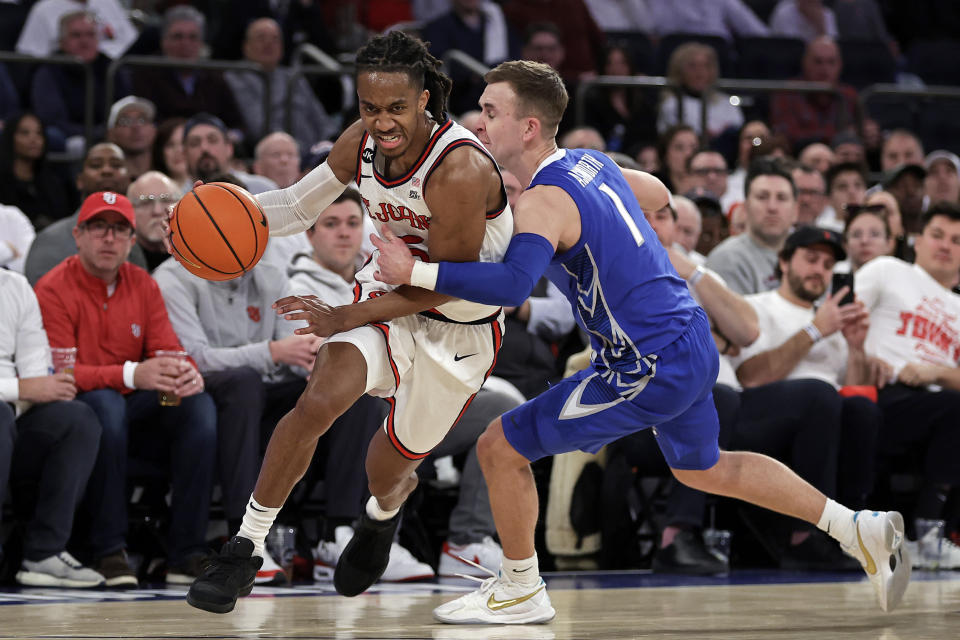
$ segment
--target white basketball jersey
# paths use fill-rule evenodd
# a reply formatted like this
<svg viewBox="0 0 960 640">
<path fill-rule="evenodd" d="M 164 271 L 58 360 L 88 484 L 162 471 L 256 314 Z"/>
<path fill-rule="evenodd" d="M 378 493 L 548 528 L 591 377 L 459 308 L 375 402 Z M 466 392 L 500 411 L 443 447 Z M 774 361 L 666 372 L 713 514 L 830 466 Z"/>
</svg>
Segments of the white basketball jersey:
<svg viewBox="0 0 960 640">
<path fill-rule="evenodd" d="M 466 145 L 475 147 L 494 161 L 490 154 L 470 131 L 449 119 L 443 125 L 435 125 L 428 142 L 420 158 L 407 173 L 394 179 L 388 179 L 382 175 L 383 158 L 377 154 L 375 141 L 365 132 L 359 145 L 355 180 L 363 201 L 365 212 L 378 228 L 385 222 L 394 234 L 405 241 L 415 258 L 430 262 L 428 243 L 431 214 L 423 195 L 434 170 L 452 149 Z M 501 262 L 513 233 L 513 217 L 508 203 L 501 209 L 487 212 L 486 230 L 479 257 L 482 262 Z M 498 307 L 461 300 L 455 300 L 430 310 L 456 322 L 471 322 L 494 316 L 499 312 Z M 369 264 L 357 274 L 356 301 L 370 296 L 371 290 L 382 290 L 392 288 L 372 279 L 373 268 Z M 376 261 L 379 252 L 374 252 L 370 261 Z M 484 198 L 486 194 L 478 190 L 477 197 Z"/>
</svg>

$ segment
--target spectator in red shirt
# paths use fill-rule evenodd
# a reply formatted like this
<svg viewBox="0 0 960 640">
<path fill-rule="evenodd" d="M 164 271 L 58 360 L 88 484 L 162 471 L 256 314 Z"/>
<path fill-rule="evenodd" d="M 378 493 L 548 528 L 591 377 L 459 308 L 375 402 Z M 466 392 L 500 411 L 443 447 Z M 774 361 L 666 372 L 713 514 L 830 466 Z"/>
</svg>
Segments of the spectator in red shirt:
<svg viewBox="0 0 960 640">
<path fill-rule="evenodd" d="M 125 555 L 127 453 L 138 459 L 168 464 L 173 493 L 169 526 L 168 583 L 190 584 L 202 565 L 216 451 L 216 410 L 192 361 L 156 356 L 158 350 L 183 351 L 170 323 L 159 288 L 144 269 L 127 262 L 134 240 L 135 215 L 129 199 L 114 192 L 96 192 L 84 201 L 73 233 L 78 249 L 38 281 L 36 290 L 50 344 L 55 347 L 78 347 L 75 377 L 79 400 L 90 406 L 98 416 L 102 429 L 99 452 L 87 489 L 83 511 L 90 522 L 90 532 L 83 542 L 91 549 L 95 569 L 105 577 L 107 586 L 136 586 L 137 581 Z M 181 400 L 178 406 L 160 406 L 157 391 L 176 394 Z"/>
<path fill-rule="evenodd" d="M 834 94 L 817 94 L 783 93 L 774 96 L 771 106 L 771 123 L 775 131 L 785 134 L 794 148 L 800 148 L 811 142 L 821 142 L 828 143 L 840 132 L 854 131 L 861 117 L 858 111 L 857 91 L 851 86 L 839 82 L 842 66 L 841 54 L 838 46 L 831 38 L 824 36 L 811 41 L 807 44 L 802 63 L 802 76 L 800 80 L 825 83 L 833 86 L 843 94 L 843 102 Z"/>
</svg>

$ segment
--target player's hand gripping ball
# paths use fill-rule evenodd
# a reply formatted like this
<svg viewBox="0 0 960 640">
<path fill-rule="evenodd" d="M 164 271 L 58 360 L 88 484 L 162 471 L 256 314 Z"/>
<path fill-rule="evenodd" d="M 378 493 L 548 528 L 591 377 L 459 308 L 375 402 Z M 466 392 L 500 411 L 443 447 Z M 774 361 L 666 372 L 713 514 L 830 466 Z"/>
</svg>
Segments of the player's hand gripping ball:
<svg viewBox="0 0 960 640">
<path fill-rule="evenodd" d="M 225 182 L 214 182 L 197 186 L 184 196 L 175 207 L 169 223 L 170 229 L 169 242 L 172 254 L 188 271 L 207 280 L 220 281 L 232 279 L 245 273 L 255 266 L 264 253 L 269 235 L 268 222 L 259 204 L 253 196 L 243 188 Z"/>
</svg>

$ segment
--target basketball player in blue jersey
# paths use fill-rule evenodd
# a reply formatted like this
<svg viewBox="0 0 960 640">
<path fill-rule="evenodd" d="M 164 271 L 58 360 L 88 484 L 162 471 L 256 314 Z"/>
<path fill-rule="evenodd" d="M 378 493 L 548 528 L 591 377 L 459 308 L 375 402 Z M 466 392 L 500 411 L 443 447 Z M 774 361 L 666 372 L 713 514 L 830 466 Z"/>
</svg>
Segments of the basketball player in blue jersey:
<svg viewBox="0 0 960 640">
<path fill-rule="evenodd" d="M 604 444 L 641 429 L 651 427 L 675 478 L 696 489 L 747 501 L 813 523 L 839 541 L 845 551 L 859 560 L 872 582 L 883 611 L 897 606 L 908 584 L 911 565 L 903 541 L 903 518 L 897 512 L 852 511 L 829 499 L 776 460 L 756 453 L 719 451 L 717 443 L 718 423 L 711 392 L 718 370 L 718 356 L 704 311 L 695 304 L 641 211 L 665 206 L 670 195 L 660 182 L 644 173 L 622 170 L 598 151 L 557 149 L 555 133 L 568 99 L 562 81 L 548 65 L 523 61 L 502 63 L 486 75 L 488 85 L 481 98 L 482 118 L 478 135 L 500 164 L 528 186 L 514 207 L 515 233 L 502 263 L 429 263 L 414 260 L 404 244 L 385 231 L 376 243 L 380 251 L 378 279 L 394 284 L 409 284 L 488 304 L 520 305 L 544 272 L 566 295 L 582 328 L 589 333 L 594 353 L 591 366 L 493 422 L 477 445 L 504 554 L 500 574 L 485 581 L 478 590 L 436 608 L 434 617 L 446 623 L 540 623 L 556 615 L 538 571 L 534 540 L 538 498 L 529 463 L 542 457 L 576 449 L 595 452 Z"/>
</svg>

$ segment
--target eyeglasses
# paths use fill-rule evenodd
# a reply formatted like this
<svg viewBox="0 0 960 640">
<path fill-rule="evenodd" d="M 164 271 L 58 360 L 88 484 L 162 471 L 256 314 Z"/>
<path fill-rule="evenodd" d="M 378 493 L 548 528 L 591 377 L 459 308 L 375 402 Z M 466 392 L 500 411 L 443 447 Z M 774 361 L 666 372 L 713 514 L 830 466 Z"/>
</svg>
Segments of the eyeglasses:
<svg viewBox="0 0 960 640">
<path fill-rule="evenodd" d="M 716 175 L 726 175 L 728 171 L 724 168 L 716 167 L 702 167 L 690 170 L 694 175 L 701 176 L 707 176 L 711 174 Z"/>
<path fill-rule="evenodd" d="M 826 196 L 825 192 L 821 190 L 806 188 L 797 188 L 797 192 L 798 196 L 817 196 L 821 197 Z"/>
<path fill-rule="evenodd" d="M 134 207 L 140 208 L 145 207 L 151 207 L 159 203 L 165 207 L 176 203 L 179 199 L 176 195 L 168 193 L 164 193 L 160 194 L 145 194 L 137 196 L 133 203 Z"/>
<path fill-rule="evenodd" d="M 134 229 L 130 224 L 125 222 L 117 223 L 111 223 L 101 220 L 92 220 L 81 225 L 93 238 L 104 238 L 111 230 L 117 239 L 125 239 L 129 238 L 133 235 Z"/>
<path fill-rule="evenodd" d="M 863 212 L 878 214 L 883 214 L 887 213 L 887 206 L 879 203 L 866 205 L 862 204 L 848 203 L 843 205 L 843 209 L 850 215 L 854 215 Z"/>
</svg>

